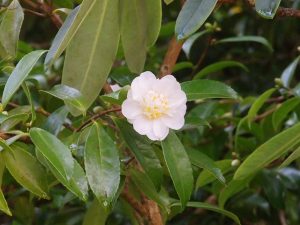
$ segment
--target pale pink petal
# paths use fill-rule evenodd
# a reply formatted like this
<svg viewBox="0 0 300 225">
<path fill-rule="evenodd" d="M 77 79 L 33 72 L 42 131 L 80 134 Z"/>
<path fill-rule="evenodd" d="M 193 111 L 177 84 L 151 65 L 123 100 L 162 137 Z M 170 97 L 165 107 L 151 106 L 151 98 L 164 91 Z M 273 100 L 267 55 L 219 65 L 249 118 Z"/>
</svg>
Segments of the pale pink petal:
<svg viewBox="0 0 300 225">
<path fill-rule="evenodd" d="M 158 80 L 157 80 L 154 74 L 148 71 L 143 73 L 140 76 L 134 79 L 131 85 L 131 93 L 134 100 L 141 101 L 148 91 L 151 90 L 154 85 L 155 87 Z"/>
<path fill-rule="evenodd" d="M 187 98 L 185 92 L 181 91 L 183 90 L 177 90 L 179 91 L 174 91 L 173 94 L 168 96 L 169 104 L 170 107 L 178 107 L 179 105 L 183 105 L 183 104 L 185 105 L 187 101 Z"/>
<path fill-rule="evenodd" d="M 135 131 L 142 135 L 145 135 L 151 131 L 152 127 L 152 121 L 148 119 L 143 115 L 141 115 L 137 117 L 136 116 L 135 120 L 131 121 L 134 123 L 132 123 Z"/>
<path fill-rule="evenodd" d="M 157 140 L 161 140 L 165 139 L 169 132 L 169 128 L 160 120 L 154 120 L 153 123 L 153 130 L 154 134 L 157 138 Z"/>
<path fill-rule="evenodd" d="M 153 131 L 153 129 L 150 129 L 147 133 L 146 135 L 149 139 L 153 141 L 157 141 L 158 139 L 155 135 Z"/>
<path fill-rule="evenodd" d="M 121 109 L 122 107 L 122 113 L 127 119 L 131 120 L 135 118 L 141 114 L 142 114 L 142 109 L 139 103 L 135 101 L 130 99 L 126 99 L 123 103 Z"/>
<path fill-rule="evenodd" d="M 159 80 L 158 81 L 154 88 L 154 90 L 160 93 L 168 96 L 171 95 L 178 90 L 181 90 L 180 84 L 177 81 L 174 76 L 170 75 L 166 75 L 168 76 L 165 76 Z"/>
<path fill-rule="evenodd" d="M 177 130 L 181 129 L 184 125 L 184 123 L 185 121 L 183 116 L 179 117 L 172 117 L 166 116 L 161 119 L 165 125 L 166 126 L 172 129 Z"/>
</svg>

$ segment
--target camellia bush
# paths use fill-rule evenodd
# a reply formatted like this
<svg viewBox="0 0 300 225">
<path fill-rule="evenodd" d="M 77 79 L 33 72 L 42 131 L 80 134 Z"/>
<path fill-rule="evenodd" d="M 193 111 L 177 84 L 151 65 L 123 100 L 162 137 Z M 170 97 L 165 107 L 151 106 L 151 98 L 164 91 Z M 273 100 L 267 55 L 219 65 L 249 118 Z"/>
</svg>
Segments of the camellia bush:
<svg viewBox="0 0 300 225">
<path fill-rule="evenodd" d="M 180 225 L 251 225 L 300 225 L 300 86 L 297 67 L 299 63 L 300 18 L 300 0 L 163 0 L 0 0 L 0 87 L 1 91 L 0 122 L 0 225 L 161 225 L 165 224 Z"/>
</svg>

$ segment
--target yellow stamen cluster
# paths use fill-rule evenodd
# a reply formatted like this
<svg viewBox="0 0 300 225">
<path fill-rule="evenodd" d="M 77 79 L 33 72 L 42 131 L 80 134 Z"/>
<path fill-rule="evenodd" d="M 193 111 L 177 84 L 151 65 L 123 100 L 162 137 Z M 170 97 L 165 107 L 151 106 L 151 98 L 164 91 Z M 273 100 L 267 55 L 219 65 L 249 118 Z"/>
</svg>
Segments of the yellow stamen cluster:
<svg viewBox="0 0 300 225">
<path fill-rule="evenodd" d="M 168 100 L 163 94 L 159 94 L 153 91 L 149 91 L 146 95 L 143 100 L 144 110 L 143 109 L 144 116 L 145 114 L 147 118 L 152 120 L 160 118 L 162 116 L 167 113 L 169 109 L 169 105 Z"/>
</svg>

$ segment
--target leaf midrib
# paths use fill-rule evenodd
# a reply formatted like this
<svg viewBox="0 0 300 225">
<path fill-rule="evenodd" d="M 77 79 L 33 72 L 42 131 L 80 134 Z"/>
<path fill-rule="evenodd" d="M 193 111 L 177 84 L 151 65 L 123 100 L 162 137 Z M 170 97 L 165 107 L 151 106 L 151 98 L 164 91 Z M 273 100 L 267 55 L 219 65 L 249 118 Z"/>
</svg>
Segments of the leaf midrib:
<svg viewBox="0 0 300 225">
<path fill-rule="evenodd" d="M 96 48 L 98 43 L 97 39 L 98 41 L 101 32 L 101 28 L 102 28 L 104 23 L 104 19 L 106 14 L 108 3 L 109 0 L 104 0 L 103 11 L 103 12 L 100 17 L 99 25 L 97 29 L 96 34 L 93 45 L 92 46 L 92 50 L 88 61 L 88 65 L 86 71 L 84 75 L 84 78 L 80 87 L 80 91 L 81 90 L 85 87 L 85 83 L 87 82 L 88 75 L 90 71 L 92 66 L 92 62 L 96 52 Z"/>
</svg>

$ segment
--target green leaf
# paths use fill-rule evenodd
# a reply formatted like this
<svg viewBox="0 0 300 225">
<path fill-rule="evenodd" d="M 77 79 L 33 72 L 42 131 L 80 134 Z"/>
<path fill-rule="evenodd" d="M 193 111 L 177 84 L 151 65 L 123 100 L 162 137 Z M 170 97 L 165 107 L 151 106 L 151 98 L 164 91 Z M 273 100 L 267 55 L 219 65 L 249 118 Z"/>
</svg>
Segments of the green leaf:
<svg viewBox="0 0 300 225">
<path fill-rule="evenodd" d="M 257 115 L 257 114 L 261 108 L 264 104 L 267 99 L 269 99 L 269 98 L 276 90 L 277 89 L 273 88 L 266 91 L 256 99 L 249 110 L 248 115 L 247 113 L 248 124 L 249 124 L 254 120 Z"/>
<path fill-rule="evenodd" d="M 105 207 L 110 206 L 117 192 L 120 181 L 120 163 L 119 159 L 118 150 L 114 142 L 101 126 L 96 123 L 94 123 L 89 132 L 85 147 L 85 153 L 84 157 L 86 174 L 90 186 L 95 195 L 101 204 Z"/>
<path fill-rule="evenodd" d="M 172 71 L 174 73 L 184 69 L 191 69 L 195 66 L 190 62 L 186 61 L 187 62 L 180 62 L 176 64 L 175 65 Z"/>
<path fill-rule="evenodd" d="M 202 187 L 216 180 L 217 178 L 210 170 L 206 169 L 204 169 L 199 175 L 196 182 L 196 188 Z M 215 162 L 216 167 L 220 170 L 221 170 L 221 174 L 224 174 L 228 172 L 233 168 L 231 165 L 232 160 L 224 159 L 226 160 L 223 160 Z"/>
<path fill-rule="evenodd" d="M 241 191 L 246 187 L 252 178 L 252 176 L 246 179 L 240 180 L 231 180 L 228 184 L 221 192 L 218 199 L 219 205 L 222 208 L 224 208 L 225 204 L 229 198 Z"/>
<path fill-rule="evenodd" d="M 127 98 L 127 94 L 128 92 L 129 86 L 125 86 L 119 90 L 105 95 L 102 95 L 101 98 L 102 99 L 107 102 L 112 104 L 121 105 L 122 105 L 123 101 Z"/>
<path fill-rule="evenodd" d="M 187 205 L 187 207 L 198 208 L 204 209 L 215 212 L 222 214 L 230 218 L 238 224 L 241 225 L 239 218 L 234 214 L 226 210 L 222 209 L 218 207 L 207 203 L 199 202 L 188 202 Z M 179 203 L 175 203 L 171 206 L 179 206 Z"/>
<path fill-rule="evenodd" d="M 81 114 L 85 115 L 86 111 L 88 107 L 87 105 L 87 101 L 80 91 L 71 87 L 64 85 L 56 85 L 49 91 L 42 91 L 62 100 L 67 104 L 67 108 L 74 116 L 74 110 L 76 111 L 75 115 L 77 115 L 78 110 Z"/>
<path fill-rule="evenodd" d="M 191 149 L 189 147 L 188 151 L 187 151 L 192 164 L 200 168 L 206 169 L 207 170 L 217 179 L 222 183 L 225 184 L 226 181 L 221 171 L 212 159 L 203 153 L 197 150 Z"/>
<path fill-rule="evenodd" d="M 201 71 L 196 74 L 193 79 L 199 79 L 224 69 L 226 68 L 233 67 L 238 67 L 244 70 L 244 71 L 248 71 L 248 68 L 241 63 L 240 63 L 236 61 L 222 61 L 214 63 L 210 65 L 209 65 L 201 70 Z"/>
<path fill-rule="evenodd" d="M 201 31 L 194 34 L 184 41 L 184 43 L 182 47 L 182 49 L 185 53 L 188 59 L 189 58 L 191 57 L 191 51 L 194 44 L 198 39 L 208 33 L 210 33 L 210 31 L 208 30 L 203 30 L 205 31 Z"/>
<path fill-rule="evenodd" d="M 280 4 L 281 0 L 256 0 L 255 3 L 255 8 L 257 13 L 261 16 L 267 19 L 273 19 Z"/>
<path fill-rule="evenodd" d="M 121 17 L 120 15 L 121 23 L 121 38 L 122 44 L 124 51 L 126 62 L 130 70 L 135 73 L 142 73 L 146 59 L 147 47 L 147 34 L 148 36 L 147 28 L 147 14 L 146 1 L 138 0 L 120 0 Z"/>
<path fill-rule="evenodd" d="M 12 214 L 5 199 L 4 195 L 1 189 L 3 173 L 4 173 L 5 166 L 5 162 L 4 162 L 2 157 L 0 153 L 0 210 L 7 214 L 7 215 L 12 216 Z"/>
<path fill-rule="evenodd" d="M 158 193 L 157 192 L 156 188 L 151 180 L 147 174 L 133 169 L 130 170 L 130 175 L 134 183 L 142 193 L 143 193 L 150 199 L 156 202 L 160 207 L 164 208 L 166 207 L 162 199 Z"/>
<path fill-rule="evenodd" d="M 22 85 L 23 90 L 26 96 L 31 107 L 31 123 L 35 121 L 36 117 L 35 107 L 34 104 L 33 99 L 31 95 L 30 90 L 27 84 L 26 83 L 25 81 Z"/>
<path fill-rule="evenodd" d="M 107 216 L 108 218 L 109 213 L 106 208 L 105 209 L 102 205 L 101 206 L 97 200 L 94 200 L 88 209 L 84 217 L 83 225 L 104 225 L 106 224 Z"/>
<path fill-rule="evenodd" d="M 40 149 L 36 148 L 36 154 L 39 161 L 46 167 L 50 170 L 52 174 L 56 177 L 59 182 L 63 184 L 66 188 L 79 198 L 84 201 L 87 201 L 88 197 L 88 185 L 86 177 L 84 171 L 80 165 L 75 159 L 74 162 L 74 166 L 72 176 L 68 181 L 65 177 L 64 178 L 61 174 L 57 169 L 57 168 L 52 165 L 42 154 Z"/>
<path fill-rule="evenodd" d="M 64 145 L 61 141 L 51 134 L 46 131 L 39 128 L 32 128 L 30 131 L 30 136 L 32 141 L 37 148 L 40 152 L 51 164 L 60 174 L 63 178 L 69 181 L 71 178 L 73 174 L 74 168 L 74 160 L 70 151 L 68 147 Z"/>
<path fill-rule="evenodd" d="M 297 159 L 300 158 L 300 147 L 299 147 L 291 153 L 284 161 L 280 166 L 279 168 L 282 168 L 286 167 L 291 163 Z"/>
<path fill-rule="evenodd" d="M 43 129 L 57 136 L 66 120 L 67 116 L 69 112 L 65 106 L 58 108 L 57 110 L 52 113 L 51 114 L 47 119 L 45 125 L 44 123 Z"/>
<path fill-rule="evenodd" d="M 188 0 L 184 5 L 177 18 L 176 23 L 175 32 L 176 34 L 178 39 L 185 39 L 200 28 L 212 12 L 215 6 L 216 6 L 217 0 Z"/>
<path fill-rule="evenodd" d="M 96 1 L 97 0 L 83 0 L 80 6 L 77 7 L 70 13 L 60 29 L 57 34 L 50 48 L 45 60 L 45 64 L 50 65 L 52 65 L 55 60 L 61 55 L 68 45 L 80 27 L 84 20 L 87 16 L 93 7 Z"/>
<path fill-rule="evenodd" d="M 252 154 L 250 154 L 237 170 L 234 176 L 234 179 L 244 179 L 257 172 L 266 166 L 273 161 L 281 156 L 287 152 L 295 146 L 300 143 L 300 124 L 297 124 L 292 127 L 280 133 L 269 140 L 256 149 Z"/>
<path fill-rule="evenodd" d="M 65 61 L 62 78 L 62 84 L 72 87 L 80 91 L 85 100 L 85 110 L 92 104 L 99 94 L 105 82 L 113 64 L 117 52 L 119 41 L 119 24 L 118 19 L 119 0 L 102 0 L 100 1 L 96 1 L 89 14 L 88 14 L 70 43 L 67 49 Z M 75 116 L 78 115 L 82 112 L 74 109 L 70 112 Z"/>
<path fill-rule="evenodd" d="M 4 49 L 5 53 L 12 57 L 16 56 L 17 45 L 19 38 L 19 36 L 24 17 L 23 9 L 22 8 L 18 1 L 19 0 L 13 0 L 7 8 L 5 12 L 4 13 L 2 20 L 0 24 L 0 46 Z M 0 55 L 5 59 L 5 55 L 1 54 L 0 50 Z"/>
<path fill-rule="evenodd" d="M 192 168 L 190 160 L 184 147 L 174 132 L 170 132 L 166 139 L 162 141 L 162 145 L 163 153 L 166 164 L 174 185 L 177 193 L 180 199 L 182 207 L 185 207 L 191 196 L 193 189 L 193 185 L 194 181 Z"/>
<path fill-rule="evenodd" d="M 198 100 L 198 99 L 219 98 L 228 98 L 237 99 L 238 97 L 237 93 L 230 87 L 221 82 L 210 80 L 195 80 L 191 81 L 188 81 L 181 84 L 182 90 L 186 93 L 188 101 Z"/>
<path fill-rule="evenodd" d="M 167 4 L 167 5 L 173 2 L 175 0 L 164 0 L 165 4 Z"/>
<path fill-rule="evenodd" d="M 19 114 L 9 115 L 7 118 L 2 121 L 0 128 L 1 131 L 8 131 L 10 130 L 18 124 L 27 121 L 29 115 L 25 113 L 21 113 Z"/>
<path fill-rule="evenodd" d="M 270 203 L 274 208 L 279 209 L 283 209 L 284 207 L 285 197 L 286 193 L 285 188 L 282 181 L 279 173 L 275 171 L 268 170 L 264 169 L 258 176 L 255 180 L 256 183 L 262 188 Z"/>
<path fill-rule="evenodd" d="M 11 98 L 22 84 L 29 74 L 39 59 L 46 51 L 42 50 L 39 50 L 31 52 L 23 57 L 19 62 L 16 67 L 13 71 L 8 80 L 6 84 L 3 92 L 2 99 L 3 109 L 7 105 Z"/>
<path fill-rule="evenodd" d="M 149 141 L 144 137 L 140 135 L 134 131 L 131 125 L 124 120 L 114 118 L 115 123 L 120 130 L 122 136 L 125 142 L 128 147 L 132 152 L 143 168 L 154 184 L 158 189 L 160 186 L 163 178 L 162 175 L 163 173 L 161 164 L 154 151 L 154 149 Z"/>
<path fill-rule="evenodd" d="M 216 44 L 223 43 L 227 43 L 244 42 L 255 42 L 263 45 L 271 52 L 273 52 L 273 48 L 271 44 L 270 44 L 268 40 L 263 37 L 257 36 L 240 36 L 236 37 L 233 37 L 222 39 L 216 42 Z"/>
<path fill-rule="evenodd" d="M 295 74 L 297 66 L 298 66 L 300 60 L 300 56 L 299 56 L 286 68 L 285 69 L 281 75 L 281 77 L 282 83 L 284 87 L 289 88 L 290 86 L 290 84 Z"/>
<path fill-rule="evenodd" d="M 274 112 L 272 116 L 272 120 L 273 126 L 275 130 L 278 130 L 280 126 L 289 113 L 297 106 L 298 106 L 300 102 L 300 98 L 299 97 L 296 97 L 289 99 L 285 102 Z"/>
<path fill-rule="evenodd" d="M 144 2 L 146 5 L 147 26 L 147 35 L 146 37 L 147 47 L 149 47 L 153 46 L 158 38 L 160 32 L 162 20 L 162 1 L 160 0 L 156 0 L 148 1 L 138 0 Z"/>
<path fill-rule="evenodd" d="M 18 183 L 27 189 L 31 192 L 42 198 L 49 199 L 48 194 L 48 186 L 46 176 L 45 177 L 46 172 L 42 166 L 39 163 L 35 157 L 34 157 L 23 148 L 18 145 L 14 144 L 10 146 L 7 146 L 2 153 L 3 159 L 5 160 L 5 164 L 8 170 Z"/>
</svg>

